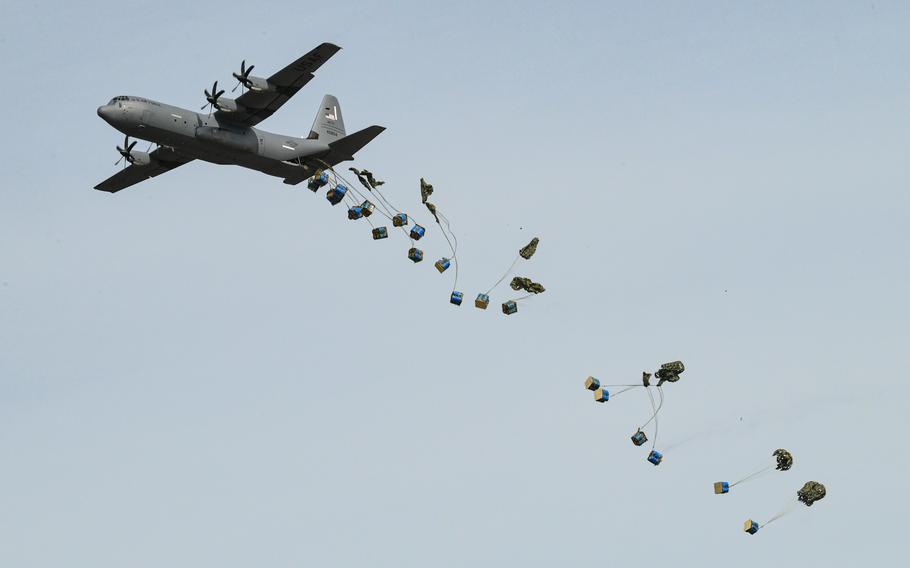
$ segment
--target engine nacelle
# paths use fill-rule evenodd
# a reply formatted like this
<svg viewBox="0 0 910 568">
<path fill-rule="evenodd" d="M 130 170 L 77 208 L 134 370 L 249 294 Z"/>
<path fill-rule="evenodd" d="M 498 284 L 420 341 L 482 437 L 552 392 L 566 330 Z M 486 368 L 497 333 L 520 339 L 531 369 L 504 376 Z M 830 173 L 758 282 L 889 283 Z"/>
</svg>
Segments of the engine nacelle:
<svg viewBox="0 0 910 568">
<path fill-rule="evenodd" d="M 215 104 L 215 108 L 219 111 L 226 113 L 230 113 L 245 110 L 243 106 L 237 103 L 236 100 L 227 98 L 218 98 Z"/>
<path fill-rule="evenodd" d="M 152 160 L 149 154 L 145 152 L 138 151 L 130 152 L 130 164 L 138 166 L 146 166 L 151 164 Z"/>
<path fill-rule="evenodd" d="M 248 79 L 248 86 L 249 90 L 256 92 L 273 92 L 277 90 L 274 85 L 270 84 L 266 79 L 260 77 L 250 76 Z"/>
<path fill-rule="evenodd" d="M 231 130 L 223 128 L 211 127 L 200 127 L 196 129 L 196 137 L 201 140 L 209 142 L 235 150 L 253 153 L 257 152 L 259 143 L 257 137 L 251 130 L 241 131 Z"/>
</svg>

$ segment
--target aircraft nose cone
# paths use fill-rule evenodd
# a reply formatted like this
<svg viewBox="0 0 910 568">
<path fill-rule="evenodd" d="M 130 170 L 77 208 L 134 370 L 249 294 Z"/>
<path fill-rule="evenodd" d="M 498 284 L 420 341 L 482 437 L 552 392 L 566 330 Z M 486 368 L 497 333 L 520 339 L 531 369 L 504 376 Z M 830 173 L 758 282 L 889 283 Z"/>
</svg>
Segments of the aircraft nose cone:
<svg viewBox="0 0 910 568">
<path fill-rule="evenodd" d="M 112 116 L 112 110 L 109 105 L 106 105 L 98 107 L 97 112 L 98 116 L 105 120 L 109 122 Z"/>
</svg>

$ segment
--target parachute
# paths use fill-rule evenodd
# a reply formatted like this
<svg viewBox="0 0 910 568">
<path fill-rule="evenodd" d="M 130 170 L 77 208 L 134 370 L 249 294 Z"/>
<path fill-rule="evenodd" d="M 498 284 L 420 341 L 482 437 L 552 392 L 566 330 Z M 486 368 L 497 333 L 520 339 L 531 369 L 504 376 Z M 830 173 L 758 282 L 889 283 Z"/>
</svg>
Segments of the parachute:
<svg viewBox="0 0 910 568">
<path fill-rule="evenodd" d="M 662 385 L 665 382 L 675 382 L 679 380 L 679 375 L 683 373 L 685 369 L 683 363 L 680 361 L 673 361 L 673 362 L 662 364 L 659 370 L 655 372 L 655 377 L 659 379 L 658 387 Z"/>
<path fill-rule="evenodd" d="M 808 506 L 812 506 L 812 504 L 824 498 L 826 494 L 826 490 L 823 484 L 815 481 L 807 481 L 797 493 L 798 500 Z"/>
<path fill-rule="evenodd" d="M 362 185 L 370 191 L 385 183 L 384 181 L 376 180 L 372 172 L 365 169 L 359 170 L 353 167 L 349 167 L 349 170 L 355 174 Z"/>
<path fill-rule="evenodd" d="M 783 449 L 776 449 L 772 455 L 776 457 L 777 461 L 776 469 L 783 471 L 787 471 L 792 467 L 793 463 L 793 457 L 787 450 Z"/>
<path fill-rule="evenodd" d="M 524 290 L 532 294 L 538 294 L 544 292 L 545 288 L 541 284 L 533 282 L 531 279 L 523 277 L 514 277 L 509 286 L 514 290 Z"/>
<path fill-rule="evenodd" d="M 428 197 L 432 194 L 434 190 L 433 186 L 425 181 L 424 178 L 420 178 L 420 182 L 421 198 L 423 204 L 427 203 Z"/>
<path fill-rule="evenodd" d="M 529 260 L 533 255 L 536 251 L 539 240 L 536 236 L 528 244 L 520 249 L 519 254 L 523 259 Z"/>
</svg>

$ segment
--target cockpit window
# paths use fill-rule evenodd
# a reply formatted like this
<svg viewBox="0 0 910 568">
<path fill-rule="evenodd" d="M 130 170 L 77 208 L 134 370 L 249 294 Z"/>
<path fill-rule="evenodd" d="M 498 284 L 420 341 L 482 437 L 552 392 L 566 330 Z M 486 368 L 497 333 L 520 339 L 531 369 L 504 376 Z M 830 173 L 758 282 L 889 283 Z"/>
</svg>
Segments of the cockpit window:
<svg viewBox="0 0 910 568">
<path fill-rule="evenodd" d="M 130 100 L 129 99 L 129 97 L 123 96 L 117 96 L 119 97 L 114 97 L 108 104 L 112 105 L 117 102 Z"/>
</svg>

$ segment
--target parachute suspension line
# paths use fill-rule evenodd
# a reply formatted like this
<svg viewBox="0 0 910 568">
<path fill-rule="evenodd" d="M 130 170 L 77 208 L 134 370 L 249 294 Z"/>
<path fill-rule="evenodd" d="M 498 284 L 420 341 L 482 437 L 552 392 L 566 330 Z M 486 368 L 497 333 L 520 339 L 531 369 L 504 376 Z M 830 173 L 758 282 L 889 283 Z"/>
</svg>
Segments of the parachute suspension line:
<svg viewBox="0 0 910 568">
<path fill-rule="evenodd" d="M 457 289 L 458 275 L 458 264 L 456 249 L 449 237 L 446 231 L 440 226 L 441 231 L 447 242 L 452 252 L 452 260 L 454 264 L 455 272 L 455 276 L 453 284 L 453 292 Z"/>
<path fill-rule="evenodd" d="M 652 417 L 638 430 L 642 430 L 653 420 L 655 424 L 654 435 L 652 441 L 652 450 L 654 450 L 656 446 L 656 442 L 658 433 L 658 424 L 657 415 L 659 408 L 655 404 L 654 398 L 652 393 L 650 389 L 646 389 L 652 407 L 653 413 Z"/>
<path fill-rule="evenodd" d="M 771 470 L 776 466 L 770 465 L 753 472 L 741 479 L 729 485 L 732 487 L 738 484 L 745 482 L 761 475 Z"/>
<path fill-rule="evenodd" d="M 509 268 L 496 283 L 487 290 L 485 294 L 489 295 L 490 292 L 494 289 L 514 270 L 515 266 L 518 262 L 521 257 L 519 253 Z"/>
<path fill-rule="evenodd" d="M 441 231 L 449 246 L 452 253 L 452 260 L 454 264 L 455 272 L 455 276 L 452 289 L 454 293 L 457 287 L 459 272 L 459 265 L 457 257 L 457 249 L 458 243 L 457 238 L 451 229 L 449 221 L 442 213 L 437 211 L 437 216 L 443 220 L 446 226 L 444 228 L 441 222 L 437 221 Z"/>
<path fill-rule="evenodd" d="M 610 394 L 610 399 L 614 398 L 618 395 L 638 387 L 643 386 L 641 385 L 629 385 L 624 388 L 614 393 Z M 601 385 L 604 386 L 617 386 L 615 385 Z"/>
<path fill-rule="evenodd" d="M 640 427 L 642 430 L 649 425 L 652 421 L 656 421 L 657 414 L 660 408 L 655 404 L 653 396 L 650 389 L 647 388 L 645 389 L 648 394 L 651 403 L 653 414 L 645 424 Z"/>
<path fill-rule="evenodd" d="M 789 502 L 780 510 L 772 517 L 766 522 L 761 524 L 759 528 L 763 527 L 771 523 L 793 511 L 798 505 L 799 501 L 798 500 Z"/>
<path fill-rule="evenodd" d="M 661 387 L 657 387 L 658 392 L 660 400 L 654 415 L 654 422 L 655 426 L 654 431 L 654 436 L 652 442 L 652 452 L 656 447 L 656 442 L 658 438 L 658 420 L 657 416 L 662 407 L 664 400 L 662 389 Z"/>
</svg>

